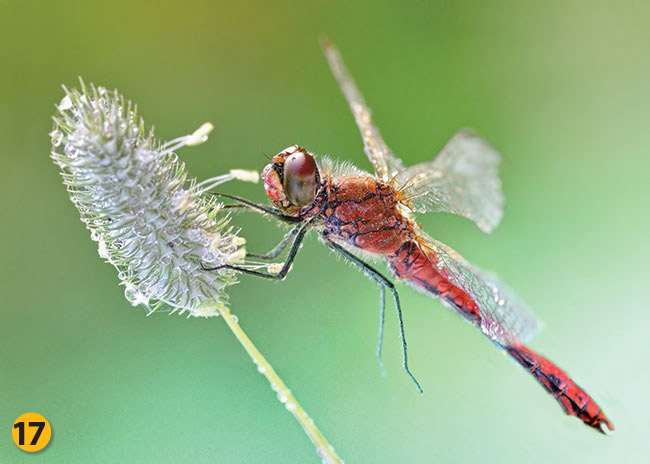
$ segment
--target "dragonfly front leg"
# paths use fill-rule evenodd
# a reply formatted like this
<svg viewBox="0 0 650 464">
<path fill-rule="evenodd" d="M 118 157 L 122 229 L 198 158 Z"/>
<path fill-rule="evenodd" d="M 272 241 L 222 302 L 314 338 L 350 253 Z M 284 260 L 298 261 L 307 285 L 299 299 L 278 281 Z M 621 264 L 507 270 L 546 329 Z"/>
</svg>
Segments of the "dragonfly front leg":
<svg viewBox="0 0 650 464">
<path fill-rule="evenodd" d="M 222 269 L 229 269 L 258 277 L 279 280 L 283 280 L 289 271 L 298 251 L 308 229 L 308 224 L 303 224 L 299 230 L 293 242 L 286 259 L 278 273 L 268 273 L 245 268 L 238 266 L 226 264 L 209 268 L 201 264 L 202 270 L 211 271 Z"/>
<path fill-rule="evenodd" d="M 289 223 L 297 223 L 302 222 L 302 220 L 292 216 L 286 215 L 275 209 L 267 206 L 255 203 L 244 198 L 226 194 L 211 192 L 213 196 L 221 197 L 236 201 L 243 206 L 265 214 L 271 215 L 282 222 Z M 226 205 L 227 208 L 240 207 L 235 205 Z"/>
<path fill-rule="evenodd" d="M 399 296 L 397 291 L 393 283 L 381 273 L 358 257 L 328 238 L 324 233 L 322 237 L 326 245 L 332 250 L 340 254 L 350 262 L 358 267 L 368 276 L 381 286 L 382 290 L 387 289 L 392 293 L 395 302 L 399 325 L 402 346 L 403 364 L 403 368 L 407 374 L 415 384 L 421 395 L 423 391 L 419 383 L 410 371 L 408 366 L 407 347 L 401 307 Z M 380 315 L 380 336 L 383 335 L 383 319 L 385 303 L 385 298 L 382 297 L 382 309 Z M 380 356 L 381 345 L 381 340 L 377 350 Z"/>
</svg>

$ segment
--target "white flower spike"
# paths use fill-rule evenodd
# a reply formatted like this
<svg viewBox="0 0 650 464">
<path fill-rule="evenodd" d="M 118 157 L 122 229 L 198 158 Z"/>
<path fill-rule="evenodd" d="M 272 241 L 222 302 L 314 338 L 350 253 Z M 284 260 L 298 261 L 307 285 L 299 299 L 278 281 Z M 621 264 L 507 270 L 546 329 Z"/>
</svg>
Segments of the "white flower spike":
<svg viewBox="0 0 650 464">
<path fill-rule="evenodd" d="M 184 164 L 178 160 L 173 150 L 202 143 L 214 127 L 207 122 L 190 135 L 164 143 L 155 138 L 152 131 L 147 131 L 134 106 L 115 91 L 110 93 L 101 87 L 85 86 L 82 81 L 79 89 L 66 90 L 66 95 L 57 107 L 54 129 L 51 134 L 53 146 L 51 156 L 60 167 L 65 185 L 93 239 L 98 243 L 100 256 L 116 267 L 127 298 L 134 306 L 143 305 L 151 312 L 166 304 L 177 310 L 197 316 L 218 316 L 218 310 L 208 311 L 203 303 L 210 302 L 215 305 L 227 303 L 226 287 L 236 282 L 235 274 L 229 270 L 205 272 L 200 263 L 215 267 L 244 257 L 243 240 L 228 226 L 229 218 L 221 209 L 221 204 L 203 193 L 224 182 L 242 177 L 232 173 L 210 179 L 203 188 L 187 175 Z"/>
</svg>

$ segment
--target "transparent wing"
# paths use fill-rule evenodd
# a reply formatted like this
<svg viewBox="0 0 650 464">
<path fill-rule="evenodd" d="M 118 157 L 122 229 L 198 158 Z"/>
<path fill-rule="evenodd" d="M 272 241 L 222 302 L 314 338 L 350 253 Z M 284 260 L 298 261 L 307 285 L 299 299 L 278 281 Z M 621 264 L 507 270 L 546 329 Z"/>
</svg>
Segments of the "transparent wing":
<svg viewBox="0 0 650 464">
<path fill-rule="evenodd" d="M 455 134 L 432 161 L 422 163 L 406 168 L 397 174 L 394 185 L 403 200 L 408 200 L 416 212 L 447 212 L 463 216 L 473 221 L 485 232 L 490 233 L 502 220 L 504 200 L 497 170 L 500 159 L 500 154 L 485 141 L 470 130 L 464 129 Z"/>
<path fill-rule="evenodd" d="M 454 285 L 466 292 L 478 307 L 481 317 L 480 330 L 494 341 L 504 347 L 526 343 L 532 339 L 543 328 L 543 324 L 537 320 L 521 301 L 496 277 L 472 265 L 452 249 L 430 237 L 422 231 L 418 231 L 418 241 L 430 260 L 450 281 Z"/>
<path fill-rule="evenodd" d="M 396 158 L 383 139 L 378 129 L 373 125 L 370 110 L 366 105 L 357 87 L 345 66 L 341 56 L 337 49 L 327 40 L 323 40 L 322 45 L 325 56 L 331 69 L 350 107 L 360 131 L 364 144 L 364 151 L 372 164 L 376 175 L 386 182 L 404 168 L 400 159 Z"/>
</svg>

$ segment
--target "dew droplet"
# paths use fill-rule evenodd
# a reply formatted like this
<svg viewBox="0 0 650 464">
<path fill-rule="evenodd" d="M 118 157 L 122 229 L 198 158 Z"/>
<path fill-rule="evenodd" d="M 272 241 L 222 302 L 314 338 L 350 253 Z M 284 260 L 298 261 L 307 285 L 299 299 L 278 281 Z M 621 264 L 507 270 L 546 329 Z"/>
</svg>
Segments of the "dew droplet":
<svg viewBox="0 0 650 464">
<path fill-rule="evenodd" d="M 103 240 L 100 240 L 98 244 L 98 252 L 100 257 L 104 259 L 108 259 L 110 255 L 109 254 L 106 244 Z"/>
<path fill-rule="evenodd" d="M 50 133 L 51 138 L 51 142 L 54 147 L 58 147 L 61 143 L 63 138 L 63 134 L 60 130 L 55 130 Z"/>
<path fill-rule="evenodd" d="M 129 285 L 125 287 L 125 289 L 124 293 L 127 300 L 132 303 L 135 300 L 137 291 L 133 286 Z"/>
<path fill-rule="evenodd" d="M 67 144 L 64 148 L 64 153 L 68 158 L 73 159 L 73 160 L 77 158 L 78 153 L 78 149 L 74 146 L 71 144 Z"/>
<path fill-rule="evenodd" d="M 70 95 L 65 95 L 58 105 L 58 109 L 61 111 L 64 111 L 69 109 L 73 107 L 72 99 L 68 96 Z"/>
<path fill-rule="evenodd" d="M 149 297 L 140 292 L 132 285 L 128 285 L 125 289 L 125 297 L 133 306 L 137 306 L 141 304 L 145 305 L 149 305 Z"/>
</svg>

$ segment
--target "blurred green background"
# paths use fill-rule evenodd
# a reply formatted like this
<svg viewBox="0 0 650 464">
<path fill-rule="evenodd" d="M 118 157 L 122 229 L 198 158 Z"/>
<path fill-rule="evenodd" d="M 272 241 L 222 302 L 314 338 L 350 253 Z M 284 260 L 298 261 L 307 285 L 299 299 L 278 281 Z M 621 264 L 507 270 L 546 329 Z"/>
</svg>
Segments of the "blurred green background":
<svg viewBox="0 0 650 464">
<path fill-rule="evenodd" d="M 235 168 L 262 169 L 267 156 L 295 143 L 369 169 L 354 122 L 320 52 L 317 39 L 324 32 L 339 46 L 388 142 L 408 165 L 429 159 L 458 127 L 471 125 L 504 153 L 501 173 L 508 202 L 504 223 L 488 237 L 467 220 L 446 215 L 421 216 L 424 229 L 478 264 L 498 272 L 546 321 L 546 330 L 530 345 L 560 364 L 599 401 L 618 429 L 614 437 L 604 437 L 564 414 L 531 377 L 440 304 L 401 285 L 411 366 L 426 391 L 421 398 L 402 370 L 395 314 L 389 311 L 385 355 L 388 377 L 383 379 L 374 356 L 379 298 L 375 284 L 333 256 L 312 237 L 304 246 L 287 281 L 279 283 L 246 278 L 231 291 L 232 310 L 347 463 L 486 462 L 627 462 L 645 460 L 650 450 L 648 269 L 650 226 L 650 3 L 639 1 L 585 1 L 536 2 L 138 2 L 0 2 L 0 139 L 2 208 L 0 286 L 0 463 L 124 462 L 318 463 L 314 449 L 221 321 L 146 314 L 126 303 L 114 269 L 101 261 L 48 156 L 54 104 L 62 98 L 61 84 L 75 86 L 77 77 L 121 91 L 135 102 L 162 139 L 188 133 L 208 119 L 217 127 L 208 143 L 179 153 L 199 179 Z M 14 446 L 9 431 L 15 418 L 31 410 L 46 415 L 53 427 L 53 441 L 41 452 L 31 456 Z M 269 221 L 247 213 L 237 217 L 252 250 L 267 250 L 282 233 Z M 231 184 L 222 189 L 264 202 L 261 185 Z"/>
</svg>

